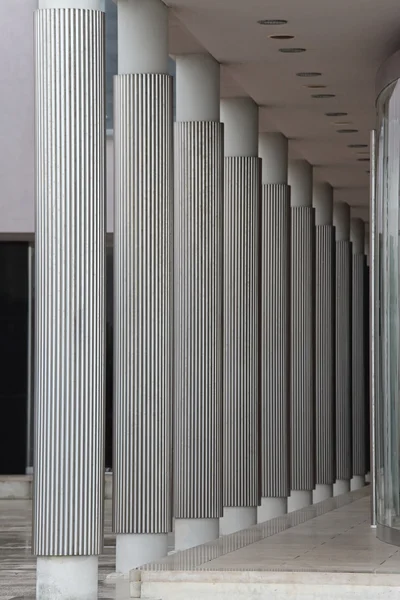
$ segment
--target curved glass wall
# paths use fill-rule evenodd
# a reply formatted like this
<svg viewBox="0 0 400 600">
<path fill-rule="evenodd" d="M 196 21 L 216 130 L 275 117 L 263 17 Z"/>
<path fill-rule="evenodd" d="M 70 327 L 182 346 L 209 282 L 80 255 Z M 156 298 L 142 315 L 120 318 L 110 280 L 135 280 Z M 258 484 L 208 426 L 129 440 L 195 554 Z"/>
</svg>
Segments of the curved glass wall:
<svg viewBox="0 0 400 600">
<path fill-rule="evenodd" d="M 374 250 L 375 262 L 375 355 L 376 443 L 376 473 L 377 517 L 378 537 L 390 543 L 400 545 L 400 243 L 399 238 L 400 220 L 400 80 L 383 91 L 378 101 L 378 113 L 376 175 L 375 246 Z"/>
</svg>

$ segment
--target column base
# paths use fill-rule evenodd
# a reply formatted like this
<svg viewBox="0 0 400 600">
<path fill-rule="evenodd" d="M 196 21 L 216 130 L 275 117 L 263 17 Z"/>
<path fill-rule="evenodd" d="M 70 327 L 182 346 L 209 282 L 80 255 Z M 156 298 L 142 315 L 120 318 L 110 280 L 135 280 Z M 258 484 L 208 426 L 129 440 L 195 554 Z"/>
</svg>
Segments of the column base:
<svg viewBox="0 0 400 600">
<path fill-rule="evenodd" d="M 313 492 L 313 504 L 315 504 L 326 500 L 333 497 L 333 485 L 331 484 L 317 484 L 315 489 Z"/>
<path fill-rule="evenodd" d="M 312 505 L 313 501 L 313 492 L 306 490 L 292 490 L 289 498 L 288 499 L 288 513 L 293 512 Z"/>
<path fill-rule="evenodd" d="M 219 531 L 220 535 L 227 535 L 249 528 L 257 523 L 257 507 L 224 507 L 224 513 L 219 522 Z"/>
<path fill-rule="evenodd" d="M 350 489 L 351 491 L 355 491 L 360 489 L 364 487 L 366 483 L 365 478 L 365 476 L 353 476 L 353 477 L 350 482 Z"/>
<path fill-rule="evenodd" d="M 167 556 L 168 552 L 168 535 L 164 533 L 160 534 L 117 534 L 116 539 L 116 569 L 117 573 L 127 574 L 133 569 Z"/>
<path fill-rule="evenodd" d="M 334 485 L 333 489 L 334 493 L 334 496 L 338 496 L 349 492 L 350 490 L 350 480 L 337 480 Z"/>
<path fill-rule="evenodd" d="M 36 600 L 98 600 L 98 556 L 74 556 L 72 557 L 37 557 Z"/>
<path fill-rule="evenodd" d="M 371 482 L 371 475 L 369 471 L 367 474 L 366 472 L 365 478 L 365 482 L 366 484 L 370 484 Z"/>
<path fill-rule="evenodd" d="M 277 517 L 287 514 L 287 498 L 278 498 L 263 497 L 261 500 L 261 504 L 258 508 L 257 513 L 257 523 L 262 523 Z"/>
<path fill-rule="evenodd" d="M 175 550 L 185 550 L 218 539 L 219 535 L 219 519 L 183 519 L 175 518 Z"/>
</svg>

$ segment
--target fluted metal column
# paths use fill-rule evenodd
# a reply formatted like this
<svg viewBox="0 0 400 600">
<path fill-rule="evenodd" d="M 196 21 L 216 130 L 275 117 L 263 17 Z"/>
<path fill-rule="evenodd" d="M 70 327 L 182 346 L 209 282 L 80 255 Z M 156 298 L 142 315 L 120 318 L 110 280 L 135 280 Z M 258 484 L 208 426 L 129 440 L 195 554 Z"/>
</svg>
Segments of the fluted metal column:
<svg viewBox="0 0 400 600">
<path fill-rule="evenodd" d="M 175 549 L 183 549 L 215 539 L 219 534 L 219 519 L 222 515 L 222 264 L 223 154 L 223 128 L 219 120 L 219 64 L 209 55 L 188 55 L 177 57 L 176 64 L 175 185 L 175 394 L 174 425 L 174 489 Z"/>
<path fill-rule="evenodd" d="M 306 160 L 294 160 L 289 162 L 289 183 L 291 187 L 291 340 L 290 353 L 291 375 L 290 380 L 291 418 L 291 496 L 288 502 L 288 511 L 297 510 L 312 503 L 312 491 L 315 486 L 315 284 L 315 219 L 312 204 L 312 167 Z"/>
<path fill-rule="evenodd" d="M 316 404 L 315 420 L 316 424 L 316 485 L 313 495 L 314 503 L 320 502 L 332 496 L 335 479 L 335 330 L 335 233 L 333 225 L 333 191 L 330 185 L 326 183 L 314 184 L 313 195 L 313 204 L 315 208 L 316 261 L 315 266 L 315 330 L 316 334 L 315 343 L 315 370 L 316 380 L 315 384 Z"/>
<path fill-rule="evenodd" d="M 223 259 L 223 463 L 223 493 L 224 515 L 220 522 L 220 534 L 229 534 L 256 524 L 259 499 L 259 449 L 258 445 L 259 411 L 259 218 L 261 173 L 258 155 L 258 107 L 250 98 L 221 100 L 221 120 L 224 124 L 225 148 Z"/>
<path fill-rule="evenodd" d="M 259 151 L 262 162 L 261 245 L 261 322 L 260 333 L 261 355 L 261 389 L 260 442 L 261 504 L 258 510 L 258 523 L 287 513 L 287 498 L 290 493 L 290 471 L 289 462 L 290 454 L 289 431 L 290 335 L 290 189 L 287 183 L 288 153 L 288 141 L 281 133 L 261 133 L 259 140 Z"/>
<path fill-rule="evenodd" d="M 365 273 L 366 263 L 364 250 L 365 234 L 365 223 L 360 219 L 351 219 L 350 230 L 350 237 L 352 244 L 352 450 L 353 468 L 351 484 L 351 489 L 355 490 L 365 486 L 366 464 L 366 424 L 367 410 L 365 380 L 365 345 L 367 341 L 365 333 Z"/>
<path fill-rule="evenodd" d="M 70 8 L 68 2 L 40 2 L 35 15 L 36 235 L 35 262 L 36 286 L 35 349 L 35 425 L 33 527 L 33 550 L 37 557 L 37 598 L 97 598 L 97 556 L 102 550 L 103 536 L 104 426 L 105 277 L 104 126 L 104 15 L 99 2 L 82 0 Z"/>
<path fill-rule="evenodd" d="M 171 529 L 172 471 L 171 467 L 172 369 L 172 150 L 172 79 L 168 74 L 168 10 L 160 0 L 118 0 L 119 35 L 118 40 L 119 75 L 115 76 L 114 87 L 115 224 L 114 229 L 115 252 L 114 395 L 114 446 L 113 529 L 116 534 L 116 570 L 123 573 L 166 555 L 168 551 L 168 533 Z"/>
<path fill-rule="evenodd" d="M 351 389 L 352 385 L 351 378 L 351 338 L 352 320 L 351 316 L 352 298 L 352 249 L 350 239 L 350 208 L 348 204 L 334 204 L 334 222 L 336 237 L 336 356 L 335 364 L 336 374 L 336 480 L 334 487 L 334 494 L 339 495 L 350 490 L 350 480 L 352 476 L 352 406 Z"/>
</svg>

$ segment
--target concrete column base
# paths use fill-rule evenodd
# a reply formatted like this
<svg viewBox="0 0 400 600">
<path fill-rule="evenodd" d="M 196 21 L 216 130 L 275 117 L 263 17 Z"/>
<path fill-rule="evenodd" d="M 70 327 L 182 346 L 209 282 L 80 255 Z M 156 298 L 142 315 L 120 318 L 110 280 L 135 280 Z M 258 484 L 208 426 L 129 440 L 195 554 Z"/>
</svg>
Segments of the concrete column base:
<svg viewBox="0 0 400 600">
<path fill-rule="evenodd" d="M 292 490 L 289 498 L 288 499 L 288 513 L 296 511 L 306 507 L 312 505 L 313 501 L 313 492 L 306 490 Z"/>
<path fill-rule="evenodd" d="M 98 556 L 74 556 L 72 557 L 37 557 L 36 600 L 98 600 Z"/>
<path fill-rule="evenodd" d="M 168 553 L 168 534 L 117 534 L 116 539 L 116 569 L 117 573 L 128 574 L 130 570 L 165 557 Z"/>
<path fill-rule="evenodd" d="M 224 507 L 224 515 L 220 520 L 219 529 L 220 527 L 219 535 L 228 535 L 248 528 L 256 524 L 257 524 L 257 507 Z"/>
<path fill-rule="evenodd" d="M 344 494 L 349 492 L 350 490 L 350 480 L 337 480 L 334 485 L 333 489 L 334 493 L 334 496 L 336 496 Z"/>
<path fill-rule="evenodd" d="M 274 518 L 287 514 L 287 498 L 275 498 L 263 497 L 261 500 L 261 504 L 257 510 L 257 523 L 262 523 Z"/>
<path fill-rule="evenodd" d="M 208 542 L 213 541 L 219 537 L 219 519 L 181 519 L 175 518 L 175 550 L 185 550 Z"/>
<path fill-rule="evenodd" d="M 326 500 L 333 497 L 333 485 L 331 484 L 317 484 L 315 489 L 313 492 L 313 504 L 315 504 Z"/>
<path fill-rule="evenodd" d="M 350 487 L 351 491 L 355 491 L 360 489 L 364 487 L 366 483 L 365 478 L 365 476 L 353 476 L 350 483 Z"/>
</svg>

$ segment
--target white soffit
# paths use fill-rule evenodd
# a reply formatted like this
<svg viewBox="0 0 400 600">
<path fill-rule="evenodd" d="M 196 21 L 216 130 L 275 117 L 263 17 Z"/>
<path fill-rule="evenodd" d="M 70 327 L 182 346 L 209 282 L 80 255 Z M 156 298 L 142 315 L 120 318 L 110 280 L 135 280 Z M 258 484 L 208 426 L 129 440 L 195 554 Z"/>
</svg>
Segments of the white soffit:
<svg viewBox="0 0 400 600">
<path fill-rule="evenodd" d="M 372 0 L 268 0 L 171 0 L 166 2 L 171 8 L 171 52 L 176 54 L 192 52 L 209 51 L 222 65 L 221 97 L 249 95 L 262 107 L 260 113 L 260 131 L 280 130 L 291 140 L 291 151 L 294 156 L 302 156 L 314 165 L 317 179 L 328 181 L 334 188 L 358 190 L 365 207 L 369 201 L 369 163 L 365 161 L 369 145 L 369 130 L 375 126 L 375 77 L 380 64 L 400 47 L 400 3 L 396 0 L 382 0 L 378 4 Z M 287 25 L 274 26 L 257 24 L 259 19 L 283 19 L 288 21 Z M 279 48 L 305 48 L 306 52 L 294 54 L 280 53 Z M 297 72 L 320 72 L 323 76 L 312 78 L 297 77 Z M 269 35 L 293 34 L 291 40 L 274 40 Z M 335 94 L 335 98 L 315 99 L 312 94 Z M 347 112 L 346 116 L 328 117 L 325 112 Z M 351 149 L 348 144 L 368 144 L 367 148 Z M 358 129 L 357 133 L 337 133 L 338 129 Z M 309 89 L 306 85 L 326 85 L 325 89 Z M 350 197 L 346 200 L 353 206 L 352 193 L 348 190 Z"/>
</svg>

